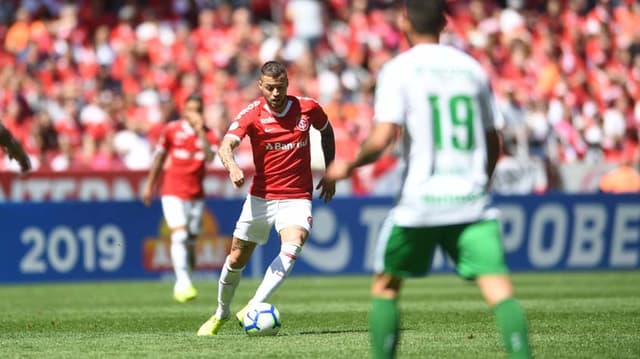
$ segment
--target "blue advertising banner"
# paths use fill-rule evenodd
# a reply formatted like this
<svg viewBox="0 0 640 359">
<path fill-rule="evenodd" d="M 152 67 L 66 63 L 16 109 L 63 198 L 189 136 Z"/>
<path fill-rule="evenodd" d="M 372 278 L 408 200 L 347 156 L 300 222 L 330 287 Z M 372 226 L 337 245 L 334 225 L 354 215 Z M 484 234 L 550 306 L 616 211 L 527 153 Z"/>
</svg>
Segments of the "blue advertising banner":
<svg viewBox="0 0 640 359">
<path fill-rule="evenodd" d="M 170 232 L 163 219 L 161 206 L 159 200 L 147 208 L 139 202 L 108 202 L 0 203 L 0 223 L 2 230 L 0 245 L 0 282 L 22 282 L 111 279 L 147 279 L 158 278 L 171 272 L 170 251 Z M 215 201 L 216 215 L 208 208 L 204 215 L 203 232 L 196 246 L 198 270 L 218 270 L 224 262 L 229 246 L 233 229 L 242 204 L 239 200 Z"/>
<path fill-rule="evenodd" d="M 513 270 L 583 270 L 640 268 L 640 195 L 606 195 L 602 194 L 584 195 L 558 195 L 507 197 L 496 197 L 493 202 L 500 211 L 504 238 L 504 245 L 508 263 Z"/>
<path fill-rule="evenodd" d="M 150 207 L 133 202 L 118 202 L 0 203 L 0 283 L 118 279 L 154 279 L 172 274 L 169 254 L 170 233 L 163 219 L 160 203 L 156 202 Z M 546 270 L 599 270 L 640 268 L 640 195 L 548 195 L 496 197 L 493 204 L 499 210 L 503 228 L 505 249 L 509 266 L 513 271 Z M 314 202 L 312 231 L 294 270 L 294 275 L 341 274 L 355 274 L 370 273 L 373 267 L 372 258 L 379 229 L 392 204 L 391 198 L 336 198 L 328 204 Z M 196 270 L 217 275 L 228 252 L 232 233 L 242 205 L 242 199 L 213 199 L 207 201 L 203 232 L 197 244 Z M 269 242 L 257 249 L 244 274 L 259 277 L 279 250 L 279 242 L 273 230 Z M 434 260 L 433 272 L 451 271 L 451 263 L 439 252 Z"/>
</svg>

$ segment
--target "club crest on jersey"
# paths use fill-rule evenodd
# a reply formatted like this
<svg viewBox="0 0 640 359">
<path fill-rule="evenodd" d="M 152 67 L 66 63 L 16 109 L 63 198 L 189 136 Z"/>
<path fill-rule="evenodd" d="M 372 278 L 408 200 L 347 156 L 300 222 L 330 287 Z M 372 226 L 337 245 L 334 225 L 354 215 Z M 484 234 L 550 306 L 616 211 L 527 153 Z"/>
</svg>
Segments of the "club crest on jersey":
<svg viewBox="0 0 640 359">
<path fill-rule="evenodd" d="M 301 131 L 308 131 L 310 125 L 309 118 L 308 116 L 304 115 L 302 115 L 298 121 L 296 127 Z"/>
</svg>

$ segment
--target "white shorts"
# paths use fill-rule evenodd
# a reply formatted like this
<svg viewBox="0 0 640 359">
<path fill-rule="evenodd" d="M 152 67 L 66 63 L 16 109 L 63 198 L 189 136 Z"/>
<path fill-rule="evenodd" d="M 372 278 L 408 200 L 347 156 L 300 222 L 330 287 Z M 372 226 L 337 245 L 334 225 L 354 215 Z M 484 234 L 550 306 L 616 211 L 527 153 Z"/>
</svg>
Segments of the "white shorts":
<svg viewBox="0 0 640 359">
<path fill-rule="evenodd" d="M 245 201 L 233 235 L 239 239 L 262 244 L 268 240 L 270 230 L 275 223 L 276 232 L 288 227 L 295 226 L 303 228 L 309 233 L 312 225 L 311 201 L 307 199 L 296 199 L 270 200 L 248 195 Z"/>
<path fill-rule="evenodd" d="M 165 219 L 169 228 L 173 229 L 179 227 L 186 227 L 189 234 L 195 235 L 200 234 L 202 226 L 202 222 L 204 210 L 204 202 L 202 199 L 194 200 L 186 200 L 173 196 L 162 196 L 161 199 L 162 206 Z"/>
</svg>

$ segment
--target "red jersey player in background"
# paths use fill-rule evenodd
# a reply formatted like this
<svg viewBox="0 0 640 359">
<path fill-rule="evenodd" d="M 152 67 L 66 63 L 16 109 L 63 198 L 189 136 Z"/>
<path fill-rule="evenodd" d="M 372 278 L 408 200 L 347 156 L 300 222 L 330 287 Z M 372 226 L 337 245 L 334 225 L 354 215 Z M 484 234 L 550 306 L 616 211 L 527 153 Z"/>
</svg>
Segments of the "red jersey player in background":
<svg viewBox="0 0 640 359">
<path fill-rule="evenodd" d="M 0 147 L 5 149 L 10 159 L 14 159 L 18 162 L 20 166 L 21 172 L 25 173 L 31 169 L 31 163 L 29 158 L 21 144 L 15 139 L 10 131 L 0 122 Z"/>
<path fill-rule="evenodd" d="M 291 270 L 312 226 L 311 203 L 313 188 L 309 132 L 311 125 L 320 131 L 325 167 L 333 161 L 335 153 L 334 132 L 325 112 L 315 99 L 287 96 L 288 79 L 285 66 L 275 61 L 268 61 L 262 67 L 258 84 L 263 96 L 243 109 L 231 124 L 220 146 L 219 155 L 235 187 L 240 188 L 245 182 L 244 174 L 233 157 L 233 152 L 246 135 L 251 141 L 255 171 L 252 183 L 234 231 L 231 249 L 220 274 L 218 292 L 218 306 L 215 313 L 197 331 L 198 336 L 208 336 L 217 334 L 222 324 L 229 319 L 232 298 L 239 283 L 242 271 L 257 245 L 265 243 L 274 224 L 281 241 L 281 251 L 267 268 L 263 280 L 249 304 L 266 301 L 282 283 Z M 320 190 L 320 196 L 326 203 L 335 195 L 335 183 L 321 179 L 316 188 Z M 241 322 L 249 305 L 235 314 Z"/>
<path fill-rule="evenodd" d="M 167 159 L 169 160 L 163 174 L 161 197 L 163 211 L 166 222 L 171 231 L 171 259 L 176 278 L 174 289 L 174 299 L 181 303 L 197 297 L 197 292 L 191 283 L 190 268 L 194 263 L 195 238 L 201 232 L 204 207 L 204 193 L 202 183 L 205 172 L 205 165 L 214 158 L 217 139 L 213 131 L 204 126 L 202 97 L 198 94 L 193 94 L 186 99 L 182 119 L 168 124 L 159 140 L 154 158 L 142 196 L 143 203 L 150 205 L 154 187 Z"/>
</svg>

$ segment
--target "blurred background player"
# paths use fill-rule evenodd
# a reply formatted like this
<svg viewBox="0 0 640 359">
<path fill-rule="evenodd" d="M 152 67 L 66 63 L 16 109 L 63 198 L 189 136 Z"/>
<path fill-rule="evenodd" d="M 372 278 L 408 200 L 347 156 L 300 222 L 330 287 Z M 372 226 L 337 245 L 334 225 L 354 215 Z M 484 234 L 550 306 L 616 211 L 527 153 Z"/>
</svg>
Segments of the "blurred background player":
<svg viewBox="0 0 640 359">
<path fill-rule="evenodd" d="M 162 179 L 162 207 L 166 222 L 171 231 L 171 259 L 176 278 L 174 289 L 174 299 L 181 303 L 195 298 L 197 294 L 190 277 L 190 270 L 195 264 L 195 238 L 201 232 L 204 207 L 204 193 L 202 183 L 204 177 L 206 164 L 214 159 L 217 142 L 216 134 L 204 125 L 203 112 L 203 100 L 199 94 L 192 94 L 186 99 L 182 119 L 169 123 L 165 129 L 159 140 L 154 158 L 142 196 L 143 202 L 148 206 L 151 202 L 155 185 L 167 159 L 168 160 Z"/>
<path fill-rule="evenodd" d="M 327 169 L 326 180 L 346 179 L 355 168 L 375 161 L 394 140 L 398 131 L 403 130 L 403 155 L 407 165 L 400 194 L 381 231 L 376 252 L 370 321 L 371 354 L 375 358 L 391 358 L 395 356 L 399 335 L 399 318 L 398 297 L 403 278 L 426 275 L 429 271 L 436 246 L 440 245 L 454 261 L 459 275 L 477 283 L 485 300 L 493 309 L 506 352 L 513 358 L 527 358 L 531 356 L 525 314 L 515 297 L 505 262 L 499 222 L 489 216 L 486 206 L 489 201 L 488 186 L 499 154 L 499 140 L 494 121 L 500 116 L 486 74 L 475 60 L 455 48 L 438 44 L 440 33 L 446 24 L 445 1 L 406 0 L 400 25 L 412 46 L 408 51 L 399 55 L 385 65 L 378 77 L 375 99 L 375 124 L 369 137 L 364 142 L 356 159 L 352 162 L 336 161 Z"/>
<path fill-rule="evenodd" d="M 9 158 L 14 159 L 19 163 L 21 171 L 24 173 L 31 169 L 31 163 L 29 158 L 22 146 L 13 136 L 9 130 L 0 122 L 0 147 L 4 148 Z"/>
<path fill-rule="evenodd" d="M 255 168 L 255 174 L 233 234 L 232 245 L 220 275 L 218 291 L 218 306 L 215 313 L 197 331 L 198 336 L 215 335 L 230 316 L 230 305 L 240 280 L 242 271 L 250 258 L 257 244 L 264 244 L 268 239 L 270 230 L 274 226 L 281 240 L 281 251 L 267 268 L 265 275 L 254 296 L 244 308 L 235 314 L 241 323 L 249 304 L 266 301 L 282 283 L 291 271 L 312 226 L 311 202 L 313 189 L 309 131 L 312 126 L 320 131 L 325 167 L 334 160 L 335 148 L 333 129 L 323 109 L 314 99 L 287 95 L 288 77 L 284 65 L 275 61 L 269 61 L 262 66 L 258 86 L 263 96 L 243 109 L 231 124 L 221 143 L 219 155 L 235 187 L 240 188 L 245 182 L 244 174 L 234 159 L 233 153 L 245 136 L 250 136 Z M 320 189 L 320 198 L 327 202 L 335 195 L 335 183 L 321 179 L 315 189 Z"/>
</svg>

